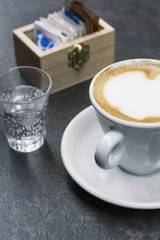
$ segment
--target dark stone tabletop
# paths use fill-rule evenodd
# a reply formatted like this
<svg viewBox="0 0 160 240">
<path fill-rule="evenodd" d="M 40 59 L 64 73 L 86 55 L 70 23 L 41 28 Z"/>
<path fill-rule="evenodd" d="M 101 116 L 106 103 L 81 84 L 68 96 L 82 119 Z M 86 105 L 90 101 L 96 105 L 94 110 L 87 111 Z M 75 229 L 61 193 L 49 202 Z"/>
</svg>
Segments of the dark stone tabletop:
<svg viewBox="0 0 160 240">
<path fill-rule="evenodd" d="M 9 148 L 5 138 L 4 131 L 2 125 L 0 129 L 0 240 L 73 240 L 103 239 L 116 240 L 138 239 L 153 240 L 160 239 L 160 210 L 135 210 L 116 206 L 98 199 L 87 192 L 74 182 L 67 172 L 62 162 L 60 147 L 62 135 L 66 127 L 73 117 L 88 106 L 90 105 L 88 91 L 90 80 L 55 94 L 50 96 L 49 104 L 47 112 L 47 139 L 45 145 L 38 151 L 28 154 L 22 154 L 14 152 Z M 107 0 L 103 1 L 89 0 L 85 0 L 86 5 L 110 24 L 116 29 L 115 61 L 133 58 L 149 58 L 160 59 L 160 1 L 142 0 Z M 46 17 L 48 13 L 60 9 L 65 1 L 47 0 L 0 0 L 0 71 L 15 66 L 16 66 L 14 47 L 12 34 L 12 30 L 16 28 L 30 23 L 42 16 Z"/>
</svg>

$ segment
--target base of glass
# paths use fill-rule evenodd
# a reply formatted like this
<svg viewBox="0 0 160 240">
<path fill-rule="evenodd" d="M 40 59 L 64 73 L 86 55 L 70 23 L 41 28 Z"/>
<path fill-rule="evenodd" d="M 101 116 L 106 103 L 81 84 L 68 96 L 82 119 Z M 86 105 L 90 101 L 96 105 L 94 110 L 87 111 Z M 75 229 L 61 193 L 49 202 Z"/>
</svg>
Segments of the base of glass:
<svg viewBox="0 0 160 240">
<path fill-rule="evenodd" d="M 44 144 L 45 138 L 44 136 L 39 136 L 37 137 L 30 137 L 19 140 L 17 140 L 14 138 L 7 138 L 9 146 L 14 150 L 20 152 L 27 153 L 32 152 L 37 150 Z"/>
</svg>

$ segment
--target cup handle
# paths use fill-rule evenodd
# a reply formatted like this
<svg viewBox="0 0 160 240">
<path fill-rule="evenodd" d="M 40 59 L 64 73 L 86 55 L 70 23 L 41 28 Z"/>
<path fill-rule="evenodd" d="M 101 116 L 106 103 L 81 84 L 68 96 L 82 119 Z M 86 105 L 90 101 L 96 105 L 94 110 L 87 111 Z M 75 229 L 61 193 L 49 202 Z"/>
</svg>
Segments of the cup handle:
<svg viewBox="0 0 160 240">
<path fill-rule="evenodd" d="M 95 154 L 95 158 L 96 162 L 101 168 L 105 169 L 109 169 L 113 168 L 118 165 L 119 165 L 124 156 L 124 155 L 126 152 L 126 146 L 124 142 L 124 136 L 122 133 L 115 130 L 112 130 L 106 134 L 105 135 L 100 141 L 97 146 Z"/>
</svg>

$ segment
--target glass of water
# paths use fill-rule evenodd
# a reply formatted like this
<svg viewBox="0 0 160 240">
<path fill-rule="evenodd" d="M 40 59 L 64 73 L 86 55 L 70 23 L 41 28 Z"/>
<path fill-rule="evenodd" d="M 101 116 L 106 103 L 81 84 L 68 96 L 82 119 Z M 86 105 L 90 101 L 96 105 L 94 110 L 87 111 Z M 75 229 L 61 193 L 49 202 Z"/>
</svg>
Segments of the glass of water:
<svg viewBox="0 0 160 240">
<path fill-rule="evenodd" d="M 16 67 L 0 73 L 0 110 L 6 132 L 6 136 L 10 147 L 15 150 L 21 152 L 31 152 L 36 150 L 40 148 L 44 143 L 46 136 L 46 124 L 45 115 L 47 107 L 49 95 L 52 85 L 52 81 L 50 77 L 47 73 L 40 69 L 32 67 L 24 66 Z"/>
</svg>

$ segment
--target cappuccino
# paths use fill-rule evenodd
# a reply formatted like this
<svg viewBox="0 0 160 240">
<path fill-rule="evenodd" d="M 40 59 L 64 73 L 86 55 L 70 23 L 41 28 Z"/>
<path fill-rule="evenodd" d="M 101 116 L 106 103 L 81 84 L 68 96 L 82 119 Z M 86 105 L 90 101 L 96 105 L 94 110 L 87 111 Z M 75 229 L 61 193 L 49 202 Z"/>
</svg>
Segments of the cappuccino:
<svg viewBox="0 0 160 240">
<path fill-rule="evenodd" d="M 121 119 L 134 122 L 143 122 L 147 123 L 160 122 L 160 64 L 154 63 L 146 60 L 137 62 L 133 61 L 128 64 L 120 65 L 116 64 L 106 69 L 98 75 L 94 83 L 93 94 L 96 101 L 105 111 L 114 116 Z"/>
</svg>

